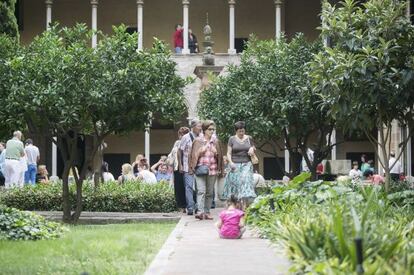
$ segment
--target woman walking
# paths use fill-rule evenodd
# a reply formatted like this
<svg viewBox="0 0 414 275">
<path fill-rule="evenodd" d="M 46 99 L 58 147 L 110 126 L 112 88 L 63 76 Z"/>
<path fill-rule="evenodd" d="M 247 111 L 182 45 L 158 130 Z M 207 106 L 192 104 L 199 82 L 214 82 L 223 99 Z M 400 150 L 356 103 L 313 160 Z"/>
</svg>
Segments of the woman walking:
<svg viewBox="0 0 414 275">
<path fill-rule="evenodd" d="M 223 197 L 229 198 L 233 195 L 242 200 L 245 207 L 248 204 L 250 200 L 256 197 L 253 184 L 253 167 L 251 159 L 255 154 L 255 150 L 254 143 L 251 137 L 245 134 L 245 122 L 241 121 L 235 123 L 235 128 L 236 134 L 229 139 L 228 143 L 227 156 L 230 167 L 231 168 L 225 179 Z"/>
<path fill-rule="evenodd" d="M 217 177 L 221 177 L 223 172 L 223 158 L 221 149 L 218 140 L 214 134 L 215 130 L 215 125 L 213 121 L 205 121 L 202 125 L 203 136 L 195 139 L 192 148 L 190 162 L 190 169 L 195 175 L 197 190 L 197 202 L 200 213 L 195 216 L 196 218 L 201 220 L 206 219 L 210 220 L 213 219 L 210 215 L 210 211 L 213 199 L 214 187 Z"/>
<path fill-rule="evenodd" d="M 186 202 L 185 187 L 184 182 L 183 173 L 180 173 L 179 169 L 178 156 L 177 154 L 179 149 L 181 138 L 191 130 L 187 127 L 181 127 L 178 131 L 178 139 L 175 143 L 167 159 L 167 163 L 172 166 L 174 171 L 173 178 L 175 198 L 177 207 L 182 209 L 185 214 L 186 210 Z"/>
</svg>

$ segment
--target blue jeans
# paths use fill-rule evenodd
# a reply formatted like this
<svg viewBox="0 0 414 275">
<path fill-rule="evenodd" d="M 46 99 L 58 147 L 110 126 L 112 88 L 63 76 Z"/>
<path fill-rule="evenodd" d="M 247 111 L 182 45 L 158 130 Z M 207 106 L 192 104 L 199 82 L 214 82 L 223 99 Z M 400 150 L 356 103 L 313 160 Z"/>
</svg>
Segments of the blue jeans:
<svg viewBox="0 0 414 275">
<path fill-rule="evenodd" d="M 188 211 L 193 211 L 194 209 L 194 200 L 193 195 L 194 197 L 194 192 L 193 188 L 195 177 L 194 179 L 194 175 L 190 175 L 189 173 L 185 172 L 184 175 L 184 179 L 185 191 L 187 207 L 186 207 Z"/>
<path fill-rule="evenodd" d="M 27 184 L 33 184 L 33 186 L 36 182 L 37 166 L 36 164 L 28 164 L 28 169 L 25 173 L 25 177 L 24 182 Z"/>
<path fill-rule="evenodd" d="M 181 54 L 182 52 L 182 48 L 180 47 L 176 47 L 175 50 L 176 55 L 177 54 Z"/>
</svg>

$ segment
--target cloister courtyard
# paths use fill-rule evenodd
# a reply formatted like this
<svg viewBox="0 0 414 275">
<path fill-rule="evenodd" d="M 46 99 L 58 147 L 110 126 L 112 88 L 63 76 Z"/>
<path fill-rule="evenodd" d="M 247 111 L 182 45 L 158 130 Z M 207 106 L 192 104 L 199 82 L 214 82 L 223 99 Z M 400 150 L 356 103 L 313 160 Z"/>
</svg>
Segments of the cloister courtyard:
<svg viewBox="0 0 414 275">
<path fill-rule="evenodd" d="M 0 274 L 190 274 L 412 274 L 414 270 L 414 46 L 413 1 L 397 0 L 261 0 L 257 1 L 239 0 L 133 0 L 9 0 L 0 2 Z"/>
</svg>

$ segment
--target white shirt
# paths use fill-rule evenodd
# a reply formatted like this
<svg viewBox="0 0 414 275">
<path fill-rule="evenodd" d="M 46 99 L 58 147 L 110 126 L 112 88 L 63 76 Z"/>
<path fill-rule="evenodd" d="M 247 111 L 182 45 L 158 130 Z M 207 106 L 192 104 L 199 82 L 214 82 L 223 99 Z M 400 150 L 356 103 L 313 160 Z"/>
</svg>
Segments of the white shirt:
<svg viewBox="0 0 414 275">
<path fill-rule="evenodd" d="M 108 172 L 104 172 L 103 175 L 103 180 L 104 182 L 113 181 L 115 180 L 113 175 L 111 174 L 113 173 Z"/>
<path fill-rule="evenodd" d="M 261 174 L 255 173 L 254 172 L 253 177 L 254 187 L 265 187 L 266 185 L 265 180 Z"/>
<path fill-rule="evenodd" d="M 307 156 L 310 162 L 312 163 L 314 159 L 314 151 L 308 148 L 307 151 Z M 304 157 L 302 157 L 302 171 L 308 172 L 310 171 L 306 161 Z"/>
<path fill-rule="evenodd" d="M 391 174 L 399 174 L 403 173 L 402 165 L 401 165 L 400 161 L 396 161 L 395 157 L 391 157 L 389 161 L 389 167 L 391 167 L 395 162 L 395 164 L 391 170 L 390 171 Z"/>
<path fill-rule="evenodd" d="M 359 180 L 361 179 L 363 175 L 362 176 L 362 171 L 358 169 L 357 170 L 353 169 L 351 169 L 349 173 L 349 178 L 350 176 L 352 180 Z"/>
<path fill-rule="evenodd" d="M 25 147 L 25 151 L 27 158 L 27 163 L 28 165 L 33 164 L 37 165 L 37 160 L 40 155 L 38 147 L 35 146 L 31 144 L 30 144 Z"/>
<path fill-rule="evenodd" d="M 156 184 L 157 182 L 157 180 L 155 174 L 147 170 L 143 170 L 138 173 L 138 177 L 142 178 L 142 181 L 145 183 L 152 184 Z"/>
</svg>

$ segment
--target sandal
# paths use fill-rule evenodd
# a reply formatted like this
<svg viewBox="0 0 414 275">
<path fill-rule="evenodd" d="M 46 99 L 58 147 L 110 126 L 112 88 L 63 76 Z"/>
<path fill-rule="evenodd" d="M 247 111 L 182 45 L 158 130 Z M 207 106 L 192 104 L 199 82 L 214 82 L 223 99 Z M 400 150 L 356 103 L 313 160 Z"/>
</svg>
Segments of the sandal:
<svg viewBox="0 0 414 275">
<path fill-rule="evenodd" d="M 204 219 L 208 220 L 212 220 L 215 219 L 208 214 L 204 214 Z"/>
<path fill-rule="evenodd" d="M 203 220 L 205 216 L 204 215 L 202 212 L 201 214 L 199 214 L 195 215 L 195 218 L 201 220 Z"/>
</svg>

